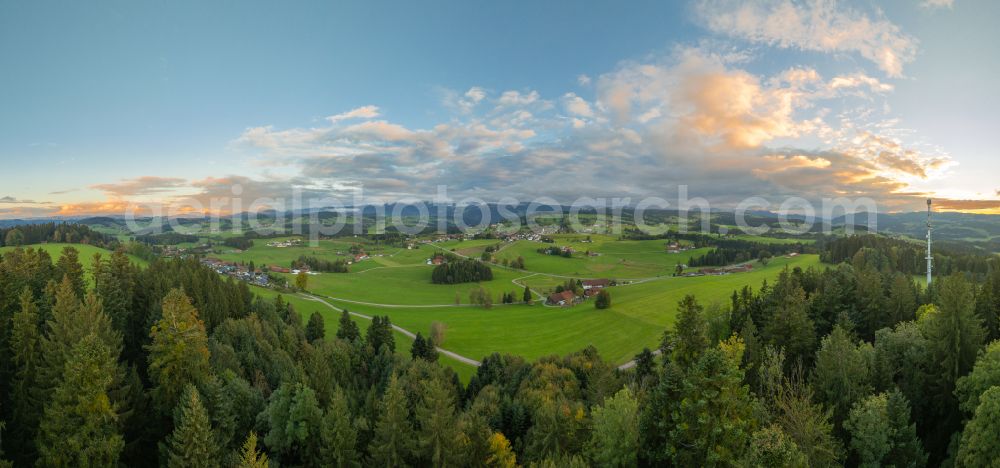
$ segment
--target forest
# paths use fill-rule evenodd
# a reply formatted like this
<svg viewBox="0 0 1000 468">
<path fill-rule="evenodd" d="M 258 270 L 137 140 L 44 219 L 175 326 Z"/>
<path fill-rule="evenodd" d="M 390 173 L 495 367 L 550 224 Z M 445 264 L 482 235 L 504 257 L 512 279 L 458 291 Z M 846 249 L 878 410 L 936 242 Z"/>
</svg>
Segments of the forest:
<svg viewBox="0 0 1000 468">
<path fill-rule="evenodd" d="M 475 259 L 471 259 L 461 258 L 451 255 L 446 262 L 436 266 L 433 270 L 431 281 L 435 284 L 452 284 L 470 282 L 488 281 L 493 279 L 493 274 L 491 268 L 485 263 Z"/>
<path fill-rule="evenodd" d="M 364 334 L 345 312 L 335 332 L 314 315 L 306 325 L 286 300 L 255 297 L 245 284 L 222 278 L 193 259 L 156 260 L 144 269 L 131 265 L 122 250 L 95 260 L 87 272 L 71 246 L 56 260 L 40 249 L 14 249 L 0 258 L 0 441 L 7 466 L 540 466 L 989 466 L 1000 451 L 1000 266 L 993 260 L 983 278 L 956 272 L 922 288 L 878 249 L 860 248 L 848 259 L 822 269 L 786 270 L 773 283 L 734 291 L 729 305 L 702 305 L 694 295 L 661 307 L 678 313 L 675 326 L 664 332 L 657 356 L 648 348 L 639 354 L 634 368 L 622 372 L 591 348 L 529 362 L 514 355 L 487 355 L 467 385 L 438 360 L 432 344 L 419 339 L 410 350 L 397 349 L 389 317 L 378 317 Z"/>
<path fill-rule="evenodd" d="M 108 236 L 92 230 L 88 226 L 80 224 L 51 222 L 38 224 L 26 224 L 5 228 L 0 228 L 0 247 L 7 246 L 20 246 L 47 242 L 88 244 L 113 249 L 117 246 L 117 240 L 112 236 Z"/>
</svg>

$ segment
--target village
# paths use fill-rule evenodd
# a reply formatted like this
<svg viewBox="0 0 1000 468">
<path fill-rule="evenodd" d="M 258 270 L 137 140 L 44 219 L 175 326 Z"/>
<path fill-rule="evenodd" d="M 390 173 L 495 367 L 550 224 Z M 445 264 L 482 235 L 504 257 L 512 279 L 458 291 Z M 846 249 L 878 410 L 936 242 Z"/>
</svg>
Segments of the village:
<svg viewBox="0 0 1000 468">
<path fill-rule="evenodd" d="M 255 285 L 263 287 L 272 287 L 272 281 L 269 275 L 262 270 L 234 262 L 227 262 L 215 258 L 205 257 L 200 260 L 201 264 L 210 268 L 221 275 L 228 276 Z"/>
</svg>

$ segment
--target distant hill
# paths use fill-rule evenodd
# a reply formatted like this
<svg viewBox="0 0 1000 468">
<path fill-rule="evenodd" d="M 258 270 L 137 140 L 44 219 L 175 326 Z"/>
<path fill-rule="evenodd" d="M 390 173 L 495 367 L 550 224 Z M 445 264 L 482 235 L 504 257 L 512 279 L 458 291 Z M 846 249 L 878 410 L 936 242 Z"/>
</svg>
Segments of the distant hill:
<svg viewBox="0 0 1000 468">
<path fill-rule="evenodd" d="M 986 250 L 1000 253 L 1000 215 L 971 214 L 952 212 L 933 213 L 932 219 L 934 239 L 939 242 L 951 243 L 960 242 L 969 243 Z M 908 237 L 923 240 L 926 234 L 926 212 L 911 212 L 909 213 L 881 213 L 877 215 L 876 228 L 879 233 Z M 855 224 L 867 224 L 868 213 L 855 214 Z M 843 225 L 846 217 L 842 216 L 832 220 L 835 226 Z"/>
</svg>

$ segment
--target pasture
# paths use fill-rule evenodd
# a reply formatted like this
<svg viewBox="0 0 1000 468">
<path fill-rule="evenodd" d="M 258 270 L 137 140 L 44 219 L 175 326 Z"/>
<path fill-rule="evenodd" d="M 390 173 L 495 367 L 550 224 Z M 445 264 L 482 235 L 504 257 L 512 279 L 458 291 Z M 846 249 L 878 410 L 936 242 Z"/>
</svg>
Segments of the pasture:
<svg viewBox="0 0 1000 468">
<path fill-rule="evenodd" d="M 666 240 L 627 241 L 607 240 L 594 236 L 591 242 L 583 242 L 583 235 L 572 239 L 556 238 L 556 243 L 546 243 L 521 240 L 505 246 L 495 256 L 498 261 L 512 261 L 521 256 L 525 262 L 525 269 L 534 272 L 584 278 L 637 279 L 672 275 L 678 264 L 687 264 L 691 257 L 707 253 L 711 248 L 694 249 L 675 253 L 668 253 L 665 246 Z M 537 252 L 551 246 L 572 248 L 574 252 L 570 258 Z"/>
<path fill-rule="evenodd" d="M 644 347 L 655 348 L 664 329 L 673 324 L 677 303 L 687 294 L 693 294 L 706 306 L 714 302 L 725 303 L 733 291 L 747 285 L 758 288 L 764 280 L 773 281 L 785 266 L 806 268 L 820 264 L 816 255 L 802 255 L 794 258 L 776 258 L 765 267 L 756 264 L 754 272 L 719 276 L 663 278 L 630 285 L 611 288 L 612 307 L 605 310 L 596 310 L 592 301 L 565 308 L 536 305 L 498 305 L 490 309 L 469 306 L 455 307 L 382 307 L 331 300 L 334 305 L 369 315 L 389 315 L 394 323 L 412 331 L 426 332 L 434 321 L 444 322 L 448 330 L 442 347 L 477 360 L 493 352 L 517 354 L 532 359 L 551 354 L 566 354 L 593 344 L 605 359 L 620 364 L 629 360 Z"/>
</svg>

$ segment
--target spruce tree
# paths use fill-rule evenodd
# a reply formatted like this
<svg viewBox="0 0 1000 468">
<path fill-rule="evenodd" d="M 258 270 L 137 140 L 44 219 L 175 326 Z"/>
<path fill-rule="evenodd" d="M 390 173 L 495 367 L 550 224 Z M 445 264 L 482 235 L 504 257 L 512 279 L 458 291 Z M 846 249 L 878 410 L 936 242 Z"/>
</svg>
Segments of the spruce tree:
<svg viewBox="0 0 1000 468">
<path fill-rule="evenodd" d="M 56 265 L 56 272 L 59 278 L 63 278 L 68 277 L 73 285 L 74 291 L 78 297 L 83 297 L 86 291 L 86 284 L 83 267 L 79 260 L 79 253 L 75 247 L 68 246 L 63 248 L 61 255 Z"/>
<path fill-rule="evenodd" d="M 342 311 L 339 321 L 339 326 L 336 335 L 337 338 L 351 342 L 352 342 L 360 336 L 359 326 L 351 319 L 349 312 L 346 309 Z"/>
<path fill-rule="evenodd" d="M 40 425 L 37 443 L 39 454 L 38 465 L 43 466 L 116 466 L 125 443 L 119 431 L 117 411 L 107 394 L 114 380 L 117 358 L 96 334 L 90 334 L 80 340 L 72 349 L 72 353 L 64 366 L 64 373 L 49 402 L 46 406 Z"/>
<path fill-rule="evenodd" d="M 461 464 L 458 458 L 458 440 L 461 435 L 455 413 L 454 398 L 449 389 L 438 379 L 432 378 L 423 386 L 422 397 L 416 409 L 416 418 L 420 423 L 420 431 L 418 435 L 419 447 L 425 461 L 429 461 L 431 466 L 456 466 Z"/>
<path fill-rule="evenodd" d="M 972 369 L 986 334 L 980 318 L 975 313 L 971 286 L 961 274 L 953 274 L 934 283 L 937 290 L 937 306 L 928 307 L 918 321 L 920 328 L 927 340 L 927 358 L 928 384 L 925 390 L 931 402 L 929 415 L 935 422 L 929 429 L 933 443 L 929 441 L 927 447 L 932 454 L 944 454 L 950 435 L 960 429 L 961 415 L 954 391 L 957 380 Z"/>
<path fill-rule="evenodd" d="M 693 295 L 686 295 L 678 304 L 678 312 L 677 321 L 675 326 L 677 342 L 674 351 L 674 360 L 682 367 L 688 367 L 698 360 L 701 354 L 709 346 L 706 334 L 706 324 L 702 315 L 703 309 Z"/>
<path fill-rule="evenodd" d="M 174 430 L 168 437 L 165 444 L 165 465 L 169 468 L 204 468 L 219 467 L 219 454 L 213 436 L 208 414 L 202 403 L 200 395 L 194 385 L 188 384 L 184 388 L 174 415 Z"/>
<path fill-rule="evenodd" d="M 400 382 L 394 374 L 390 379 L 388 385 L 379 405 L 379 411 L 374 431 L 374 437 L 369 446 L 369 451 L 371 455 L 371 464 L 377 466 L 401 466 L 408 465 L 412 459 L 415 449 L 416 436 L 413 428 L 409 420 L 409 412 L 406 395 Z"/>
<path fill-rule="evenodd" d="M 88 294 L 86 302 L 81 303 L 73 290 L 72 283 L 67 276 L 57 288 L 51 318 L 46 324 L 47 332 L 40 346 L 41 357 L 35 383 L 35 395 L 44 406 L 55 387 L 61 382 L 65 364 L 72 355 L 73 348 L 84 336 L 95 334 L 117 359 L 121 350 L 121 334 L 114 330 L 107 316 L 103 311 L 101 301 L 92 294 Z M 113 376 L 117 378 L 123 377 L 119 369 L 115 369 Z"/>
<path fill-rule="evenodd" d="M 318 311 L 311 314 L 306 327 L 305 332 L 307 340 L 312 341 L 319 339 L 323 339 L 325 336 L 324 320 L 321 314 Z"/>
<path fill-rule="evenodd" d="M 20 297 L 20 310 L 13 315 L 10 342 L 12 357 L 11 361 L 14 367 L 14 377 L 11 390 L 12 412 L 12 426 L 19 430 L 8 436 L 9 443 L 20 464 L 29 464 L 35 451 L 33 441 L 42 409 L 33 391 L 37 368 L 39 364 L 41 339 L 38 327 L 38 309 L 34 302 L 34 297 L 29 287 L 25 287 Z"/>
<path fill-rule="evenodd" d="M 356 449 L 357 435 L 348 406 L 346 395 L 339 387 L 335 392 L 331 402 L 324 415 L 321 429 L 322 449 L 322 465 L 340 468 L 355 468 L 361 466 L 360 457 Z"/>
<path fill-rule="evenodd" d="M 413 359 L 423 359 L 426 354 L 426 348 L 427 346 L 425 340 L 420 332 L 417 332 L 416 336 L 410 350 L 412 360 Z"/>
</svg>

